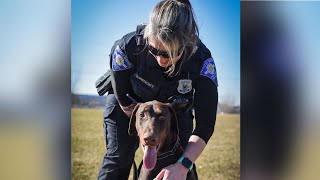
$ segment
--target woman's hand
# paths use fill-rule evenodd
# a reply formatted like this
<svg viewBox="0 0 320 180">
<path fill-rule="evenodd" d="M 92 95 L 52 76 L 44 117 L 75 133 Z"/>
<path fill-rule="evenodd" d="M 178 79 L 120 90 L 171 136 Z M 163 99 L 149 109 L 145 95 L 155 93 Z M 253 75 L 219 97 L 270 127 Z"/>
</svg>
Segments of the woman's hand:
<svg viewBox="0 0 320 180">
<path fill-rule="evenodd" d="M 132 114 L 132 112 L 134 108 L 136 105 L 137 104 L 132 103 L 134 104 L 132 104 L 128 106 L 122 106 L 120 105 L 121 108 L 126 115 L 130 118 Z"/>
<path fill-rule="evenodd" d="M 155 179 L 156 180 L 162 180 L 160 179 L 167 180 L 186 180 L 189 169 L 188 169 L 181 164 L 182 163 L 177 162 L 174 164 L 172 164 L 162 169 L 162 170 L 157 176 Z"/>
</svg>

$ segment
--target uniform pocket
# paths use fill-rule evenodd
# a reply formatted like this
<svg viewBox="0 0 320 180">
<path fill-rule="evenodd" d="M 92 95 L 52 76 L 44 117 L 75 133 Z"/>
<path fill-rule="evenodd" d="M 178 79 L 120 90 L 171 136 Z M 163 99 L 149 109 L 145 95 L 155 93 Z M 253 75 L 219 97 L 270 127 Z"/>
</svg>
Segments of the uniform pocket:
<svg viewBox="0 0 320 180">
<path fill-rule="evenodd" d="M 106 138 L 107 150 L 107 154 L 110 156 L 114 156 L 116 152 L 118 149 L 118 134 L 117 127 L 116 125 L 111 123 L 107 121 L 105 122 L 106 130 Z"/>
<path fill-rule="evenodd" d="M 111 156 L 115 155 L 116 152 L 118 148 L 118 133 L 115 115 L 114 116 L 115 105 L 111 105 L 107 104 L 104 113 L 104 124 L 106 140 L 107 150 L 107 154 Z"/>
<path fill-rule="evenodd" d="M 154 99 L 158 96 L 160 88 L 158 85 L 154 84 L 153 84 L 143 77 L 137 73 L 136 73 L 131 76 L 131 81 L 132 87 L 135 93 L 144 101 L 149 101 Z"/>
</svg>

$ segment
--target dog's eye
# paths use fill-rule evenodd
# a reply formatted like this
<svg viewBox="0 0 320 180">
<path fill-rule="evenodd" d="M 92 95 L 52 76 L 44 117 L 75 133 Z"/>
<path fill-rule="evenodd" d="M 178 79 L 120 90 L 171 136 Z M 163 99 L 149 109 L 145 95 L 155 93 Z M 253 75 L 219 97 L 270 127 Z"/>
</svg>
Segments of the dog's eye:
<svg viewBox="0 0 320 180">
<path fill-rule="evenodd" d="M 140 114 L 141 119 L 142 118 L 146 116 L 145 115 L 142 111 Z"/>
</svg>

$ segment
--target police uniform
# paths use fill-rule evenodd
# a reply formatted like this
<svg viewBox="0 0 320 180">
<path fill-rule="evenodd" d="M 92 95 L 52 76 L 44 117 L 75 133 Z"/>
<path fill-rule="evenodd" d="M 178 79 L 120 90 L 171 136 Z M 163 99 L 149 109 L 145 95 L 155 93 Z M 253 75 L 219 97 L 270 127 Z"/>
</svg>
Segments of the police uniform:
<svg viewBox="0 0 320 180">
<path fill-rule="evenodd" d="M 196 125 L 193 131 L 193 114 L 191 109 L 187 108 L 177 114 L 179 129 L 180 142 L 183 148 L 187 146 L 189 137 L 193 134 L 198 136 L 207 143 L 213 132 L 215 123 L 218 98 L 217 85 L 218 87 L 216 67 L 210 52 L 200 40 L 195 53 L 187 60 L 179 60 L 176 66 L 176 74 L 171 76 L 165 73 L 166 69 L 159 66 L 154 56 L 150 54 L 143 38 L 144 26 L 139 24 L 136 31 L 129 33 L 119 40 L 115 42 L 111 50 L 110 59 L 110 65 L 114 75 L 113 93 L 109 93 L 107 97 L 107 101 L 104 113 L 104 124 L 107 152 L 104 157 L 98 177 L 98 179 L 128 179 L 135 152 L 139 145 L 138 137 L 128 135 L 127 131 L 129 123 L 129 119 L 120 108 L 119 103 L 123 106 L 127 106 L 133 103 L 126 95 L 129 94 L 135 99 L 140 102 L 144 102 L 152 100 L 157 100 L 163 102 L 169 102 L 176 97 L 192 100 L 196 119 Z"/>
</svg>

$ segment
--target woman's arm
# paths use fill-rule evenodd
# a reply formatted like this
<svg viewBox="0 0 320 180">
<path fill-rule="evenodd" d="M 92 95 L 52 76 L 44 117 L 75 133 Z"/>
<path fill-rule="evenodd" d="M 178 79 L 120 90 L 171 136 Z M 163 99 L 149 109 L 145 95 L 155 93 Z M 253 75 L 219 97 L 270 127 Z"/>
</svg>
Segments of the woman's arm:
<svg viewBox="0 0 320 180">
<path fill-rule="evenodd" d="M 183 166 L 180 162 L 175 162 L 177 163 L 168 166 L 163 169 L 162 170 L 157 176 L 155 179 L 158 180 L 165 179 L 184 180 L 187 178 L 187 174 L 189 171 L 189 169 Z M 206 145 L 205 141 L 202 140 L 202 139 L 195 135 L 192 135 L 189 140 L 189 142 L 183 155 L 184 157 L 188 157 L 193 163 L 198 158 L 204 149 Z"/>
<path fill-rule="evenodd" d="M 136 57 L 133 55 L 136 49 L 136 45 L 135 32 L 131 32 L 126 35 L 120 39 L 116 41 L 111 49 L 110 58 L 110 64 L 112 71 L 111 76 L 112 74 L 112 82 L 111 80 L 113 91 L 121 107 L 128 116 L 129 110 L 133 106 L 132 101 L 126 96 L 127 94 L 134 95 L 131 83 L 130 78 L 134 71 L 134 67 L 136 63 Z"/>
<path fill-rule="evenodd" d="M 183 156 L 188 158 L 189 159 L 193 162 L 195 162 L 197 158 L 198 158 L 204 149 L 206 145 L 205 141 L 203 140 L 199 137 L 195 135 L 192 135 L 189 139 L 189 140 L 188 144 L 183 154 Z"/>
</svg>

